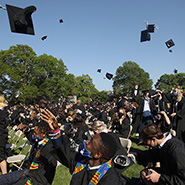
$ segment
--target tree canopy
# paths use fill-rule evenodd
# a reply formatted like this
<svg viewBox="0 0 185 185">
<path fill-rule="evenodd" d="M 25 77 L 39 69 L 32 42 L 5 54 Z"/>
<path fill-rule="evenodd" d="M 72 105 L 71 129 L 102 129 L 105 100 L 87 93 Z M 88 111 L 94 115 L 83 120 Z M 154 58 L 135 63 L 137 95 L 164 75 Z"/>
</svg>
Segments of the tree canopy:
<svg viewBox="0 0 185 185">
<path fill-rule="evenodd" d="M 126 62 L 124 62 L 116 71 L 116 76 L 115 74 L 113 85 L 114 93 L 117 95 L 131 95 L 133 90 L 133 85 L 136 84 L 140 85 L 140 90 L 144 90 L 151 89 L 152 87 L 153 81 L 150 79 L 149 74 L 150 73 L 145 72 L 142 68 L 141 69 L 137 63 L 130 61 Z"/>
<path fill-rule="evenodd" d="M 185 89 L 185 73 L 180 73 L 176 74 L 165 74 L 160 77 L 155 85 L 155 88 L 158 89 L 163 90 L 165 92 L 170 92 L 173 86 L 174 87 L 179 87 L 179 86 L 184 89 Z"/>
<path fill-rule="evenodd" d="M 9 98 L 14 96 L 15 94 L 19 93 L 19 100 L 27 103 L 38 102 L 38 99 L 45 97 L 49 100 L 57 100 L 62 97 L 66 97 L 68 96 L 75 95 L 84 102 L 88 102 L 90 97 L 97 101 L 104 101 L 108 100 L 107 92 L 103 91 L 98 91 L 93 83 L 92 78 L 88 75 L 83 74 L 80 76 L 75 77 L 74 74 L 67 73 L 68 70 L 63 61 L 52 56 L 51 55 L 43 54 L 38 57 L 32 48 L 26 45 L 15 45 L 17 46 L 12 46 L 7 50 L 0 50 L 0 64 L 1 68 L 0 73 L 0 93 L 4 93 Z M 133 89 L 133 85 L 136 84 L 140 85 L 140 91 L 144 90 L 151 89 L 153 83 L 150 78 L 149 73 L 145 72 L 137 63 L 130 61 L 124 62 L 121 66 L 117 68 L 115 77 L 113 79 L 113 88 L 115 96 L 120 95 L 125 95 L 132 96 Z M 185 88 L 185 73 L 180 73 L 172 75 L 174 74 L 169 75 L 165 74 L 161 76 L 155 85 L 155 88 L 163 90 L 169 92 L 172 87 L 180 86 Z"/>
<path fill-rule="evenodd" d="M 20 95 L 18 99 L 26 103 L 37 102 L 39 97 L 44 97 L 48 99 L 58 99 L 62 97 L 66 97 L 70 95 L 77 95 L 79 99 L 84 101 L 88 101 L 90 97 L 94 96 L 95 100 L 98 97 L 105 101 L 106 100 L 105 93 L 99 92 L 95 87 L 90 76 L 84 75 L 76 77 L 72 74 L 67 74 L 68 69 L 63 63 L 62 59 L 58 59 L 50 55 L 49 56 L 45 54 L 38 56 L 36 54 L 30 46 L 24 45 L 15 45 L 17 46 L 12 46 L 7 50 L 3 51 L 2 49 L 0 52 L 0 63 L 1 67 L 0 74 L 0 93 L 5 93 L 8 97 L 13 97 L 18 91 Z"/>
</svg>

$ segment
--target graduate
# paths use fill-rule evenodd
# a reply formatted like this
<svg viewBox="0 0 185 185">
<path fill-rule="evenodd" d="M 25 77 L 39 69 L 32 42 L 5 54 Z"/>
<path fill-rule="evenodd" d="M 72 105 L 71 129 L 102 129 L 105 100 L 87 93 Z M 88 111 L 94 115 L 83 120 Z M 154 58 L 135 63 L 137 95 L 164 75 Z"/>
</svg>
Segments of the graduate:
<svg viewBox="0 0 185 185">
<path fill-rule="evenodd" d="M 54 150 L 52 146 L 52 143 L 48 136 L 50 129 L 47 123 L 41 121 L 35 128 L 31 130 L 27 125 L 21 124 L 16 128 L 18 129 L 22 129 L 24 132 L 27 138 L 30 142 L 32 145 L 31 151 L 29 157 L 29 168 L 21 170 L 14 171 L 6 174 L 0 175 L 0 184 L 7 185 L 23 185 L 27 184 L 38 185 L 51 185 L 53 181 L 56 169 L 57 163 L 56 159 L 53 154 Z"/>
<path fill-rule="evenodd" d="M 42 115 L 44 121 L 48 123 L 53 132 L 57 134 L 53 140 L 53 143 L 56 149 L 57 155 L 58 153 L 59 160 L 62 164 L 68 167 L 71 174 L 72 174 L 71 185 L 89 185 L 87 184 L 96 185 L 94 184 L 103 185 L 110 185 L 114 184 L 119 185 L 123 185 L 124 183 L 117 171 L 115 169 L 112 162 L 112 158 L 115 154 L 117 150 L 117 144 L 114 138 L 110 135 L 106 133 L 95 134 L 91 140 L 84 141 L 81 147 L 80 152 L 76 152 L 70 148 L 70 142 L 68 137 L 64 135 L 61 135 L 57 120 L 55 116 L 48 110 L 46 109 Z"/>
<path fill-rule="evenodd" d="M 160 162 L 160 166 L 157 166 L 153 165 L 153 167 L 149 168 L 145 168 L 141 173 L 141 177 L 144 184 L 149 185 L 154 185 L 152 184 L 159 185 L 184 185 L 185 179 L 185 145 L 182 141 L 177 138 L 173 136 L 168 132 L 167 132 L 163 134 L 160 128 L 154 124 L 151 124 L 145 127 L 144 127 L 141 133 L 144 143 L 151 147 L 151 149 L 143 151 L 138 152 L 136 156 L 136 159 L 140 165 L 147 166 L 149 162 L 153 162 L 153 164 Z"/>
</svg>

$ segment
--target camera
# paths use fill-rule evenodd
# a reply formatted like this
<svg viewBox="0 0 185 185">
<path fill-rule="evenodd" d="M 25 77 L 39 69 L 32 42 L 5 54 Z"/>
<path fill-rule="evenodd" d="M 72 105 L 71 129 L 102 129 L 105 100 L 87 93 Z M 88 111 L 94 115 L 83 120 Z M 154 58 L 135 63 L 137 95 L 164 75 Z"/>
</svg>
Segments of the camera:
<svg viewBox="0 0 185 185">
<path fill-rule="evenodd" d="M 147 176 L 151 174 L 152 174 L 152 172 L 148 170 L 147 169 L 146 174 Z"/>
<path fill-rule="evenodd" d="M 122 166 L 129 166 L 130 164 L 130 160 L 127 156 L 123 155 L 117 155 L 115 159 L 114 158 L 114 163 L 119 165 Z"/>
</svg>

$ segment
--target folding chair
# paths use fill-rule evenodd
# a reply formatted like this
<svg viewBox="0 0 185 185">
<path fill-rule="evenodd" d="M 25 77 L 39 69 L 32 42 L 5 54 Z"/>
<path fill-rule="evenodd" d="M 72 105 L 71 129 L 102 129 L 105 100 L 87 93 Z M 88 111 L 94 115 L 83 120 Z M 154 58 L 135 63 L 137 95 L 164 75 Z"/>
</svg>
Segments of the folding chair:
<svg viewBox="0 0 185 185">
<path fill-rule="evenodd" d="M 10 130 L 8 134 L 8 136 L 9 140 L 12 136 L 12 135 L 15 131 L 17 127 L 17 125 L 14 125 Z"/>
<path fill-rule="evenodd" d="M 10 142 L 11 143 L 6 144 L 6 149 L 10 149 L 8 148 L 13 149 L 17 147 L 17 144 L 23 132 L 21 130 L 17 130 L 19 131 L 16 131 L 14 136 Z"/>
<path fill-rule="evenodd" d="M 30 153 L 32 145 L 31 147 L 29 140 L 27 140 L 24 145 L 24 146 L 20 152 L 19 154 L 8 157 L 7 158 L 7 163 L 10 164 L 11 164 L 17 168 L 19 169 L 17 170 L 21 170 L 24 163 L 28 158 L 28 157 Z M 28 144 L 29 144 L 29 148 L 26 154 L 23 154 L 23 150 L 27 145 Z"/>
<path fill-rule="evenodd" d="M 130 151 L 131 145 L 132 145 L 132 141 L 130 139 L 126 138 L 119 137 L 121 145 L 125 148 L 127 148 L 127 153 L 131 152 Z"/>
</svg>

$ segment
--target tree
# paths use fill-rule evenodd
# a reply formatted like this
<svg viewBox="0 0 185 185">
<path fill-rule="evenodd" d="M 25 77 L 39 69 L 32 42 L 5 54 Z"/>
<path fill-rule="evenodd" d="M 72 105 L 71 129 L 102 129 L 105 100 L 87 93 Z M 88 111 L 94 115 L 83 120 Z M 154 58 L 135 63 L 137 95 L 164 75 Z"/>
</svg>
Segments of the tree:
<svg viewBox="0 0 185 185">
<path fill-rule="evenodd" d="M 155 88 L 158 89 L 162 90 L 167 93 L 171 91 L 172 87 L 177 87 L 179 86 L 183 88 L 184 90 L 185 86 L 185 73 L 180 73 L 176 74 L 165 74 L 160 77 L 155 85 Z"/>
<path fill-rule="evenodd" d="M 79 99 L 83 100 L 83 102 L 88 102 L 89 98 L 94 96 L 97 100 L 97 97 L 101 98 L 101 101 L 106 99 L 105 96 L 105 92 L 99 92 L 95 87 L 89 75 L 84 75 L 76 77 L 72 74 L 67 74 L 67 68 L 63 63 L 62 59 L 58 59 L 50 55 L 49 56 L 45 54 L 38 56 L 36 54 L 30 46 L 24 45 L 15 45 L 17 46 L 12 46 L 7 50 L 3 51 L 2 49 L 0 52 L 0 64 L 1 68 L 0 73 L 0 93 L 4 93 L 9 96 L 9 99 L 18 92 L 20 93 L 19 100 L 27 104 L 38 102 L 39 98 L 44 97 L 50 100 L 57 100 L 62 97 L 66 97 L 70 95 L 77 95 Z"/>
<path fill-rule="evenodd" d="M 18 45 L 14 46 L 10 46 L 9 50 L 4 51 L 0 51 L 0 65 L 4 67 L 0 72 L 0 82 L 2 83 L 1 88 L 1 92 L 9 93 L 11 95 L 15 94 L 17 90 L 22 93 L 19 97 L 19 100 L 29 103 L 38 97 L 45 97 L 49 99 L 58 98 L 66 94 L 66 89 L 62 87 L 65 82 L 67 68 L 66 67 L 61 59 L 57 59 L 52 56 L 47 56 L 49 55 L 44 54 L 38 57 L 36 55 L 32 48 L 26 45 Z"/>
<path fill-rule="evenodd" d="M 2 49 L 0 52 L 0 65 L 2 66 L 2 70 L 0 70 L 1 91 L 1 92 L 5 92 L 10 96 L 12 96 L 17 91 L 21 91 L 23 90 L 25 86 L 29 85 L 29 83 L 32 78 L 33 73 L 34 69 L 33 61 L 35 60 L 36 55 L 32 48 L 26 45 L 15 45 L 17 46 L 12 46 L 7 50 L 3 51 Z M 36 91 L 35 94 L 37 93 Z"/>
<path fill-rule="evenodd" d="M 40 96 L 45 97 L 48 99 L 57 99 L 65 95 L 66 91 L 65 86 L 65 78 L 67 77 L 66 70 L 67 72 L 67 67 L 66 67 L 61 59 L 58 60 L 58 59 L 50 55 L 43 54 L 43 55 L 38 56 L 35 60 L 35 68 L 34 75 L 32 81 L 32 85 L 36 85 L 37 86 L 39 90 Z"/>
<path fill-rule="evenodd" d="M 137 84 L 140 85 L 140 90 L 144 90 L 151 89 L 152 87 L 153 82 L 150 78 L 148 73 L 143 70 L 143 69 L 139 67 L 139 65 L 134 62 L 130 61 L 126 62 L 125 62 L 116 70 L 116 74 L 114 78 L 113 77 L 114 82 L 113 83 L 113 87 L 115 95 L 120 95 L 118 94 L 127 95 L 131 95 L 133 90 L 133 84 Z"/>
</svg>

